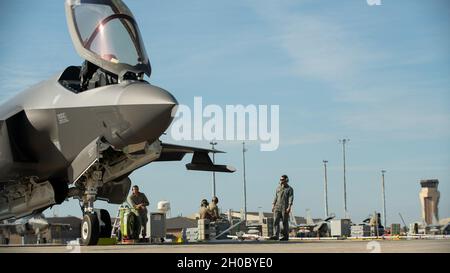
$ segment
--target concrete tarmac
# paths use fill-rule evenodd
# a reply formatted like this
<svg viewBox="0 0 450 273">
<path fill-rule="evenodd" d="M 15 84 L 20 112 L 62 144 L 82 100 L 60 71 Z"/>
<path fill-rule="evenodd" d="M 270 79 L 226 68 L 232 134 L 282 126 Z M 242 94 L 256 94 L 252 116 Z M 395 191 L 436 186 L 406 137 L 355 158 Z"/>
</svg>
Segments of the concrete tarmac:
<svg viewBox="0 0 450 273">
<path fill-rule="evenodd" d="M 15 246 L 0 246 L 0 253 L 79 253 L 77 252 L 86 253 L 369 253 L 373 252 L 390 253 L 450 253 L 450 240 L 446 239 L 439 240 L 373 240 L 375 241 L 363 240 L 297 241 L 282 242 L 266 241 L 243 241 L 245 242 L 234 241 L 211 243 L 171 244 L 155 244 L 92 246 L 64 245 L 57 246 L 51 245 Z"/>
</svg>

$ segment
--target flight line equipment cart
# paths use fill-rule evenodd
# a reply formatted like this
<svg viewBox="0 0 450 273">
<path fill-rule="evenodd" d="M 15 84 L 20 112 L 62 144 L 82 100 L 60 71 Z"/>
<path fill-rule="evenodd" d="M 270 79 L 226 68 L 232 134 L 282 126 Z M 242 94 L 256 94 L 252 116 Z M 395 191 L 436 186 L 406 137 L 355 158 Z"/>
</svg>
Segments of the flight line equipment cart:
<svg viewBox="0 0 450 273">
<path fill-rule="evenodd" d="M 128 242 L 132 242 L 139 239 L 140 225 L 137 210 L 131 207 L 127 202 L 119 206 L 118 212 L 115 219 L 112 230 L 111 237 L 116 237 L 120 242 L 124 243 Z"/>
<path fill-rule="evenodd" d="M 151 243 L 163 243 L 166 235 L 166 217 L 165 213 L 159 212 L 153 212 L 148 214 L 147 230 L 148 238 L 140 238 L 141 226 L 137 210 L 126 202 L 120 206 L 111 232 L 111 237 L 115 237 L 122 243 L 135 243 L 142 239 Z"/>
</svg>

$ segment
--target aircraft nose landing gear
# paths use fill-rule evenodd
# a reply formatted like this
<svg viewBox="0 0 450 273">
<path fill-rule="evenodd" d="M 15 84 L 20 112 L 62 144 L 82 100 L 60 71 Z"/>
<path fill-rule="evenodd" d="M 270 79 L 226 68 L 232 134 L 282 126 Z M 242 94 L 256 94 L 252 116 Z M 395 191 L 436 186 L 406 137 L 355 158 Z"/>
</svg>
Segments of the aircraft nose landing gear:
<svg viewBox="0 0 450 273">
<path fill-rule="evenodd" d="M 83 219 L 81 225 L 81 239 L 83 245 L 96 245 L 100 237 L 110 237 L 112 228 L 110 215 L 107 210 L 101 209 L 94 209 L 94 204 L 97 194 L 97 189 L 103 185 L 102 176 L 102 171 L 96 170 L 86 174 L 85 179 L 82 180 L 80 188 L 73 189 L 72 193 L 74 197 L 80 196 L 80 203 L 83 213 Z"/>
<path fill-rule="evenodd" d="M 100 233 L 100 222 L 97 213 L 94 209 L 94 203 L 96 199 L 97 189 L 102 183 L 102 172 L 97 170 L 92 172 L 87 175 L 84 184 L 84 192 L 82 198 L 83 215 L 83 219 L 81 229 L 81 237 L 83 245 L 96 245 L 98 241 Z"/>
<path fill-rule="evenodd" d="M 111 235 L 112 227 L 110 215 L 108 211 L 103 209 L 95 209 L 93 212 L 84 214 L 83 219 L 81 226 L 81 237 L 83 245 L 97 245 L 99 238 L 109 238 Z"/>
<path fill-rule="evenodd" d="M 81 235 L 82 243 L 85 245 L 96 245 L 98 241 L 100 232 L 99 231 L 100 224 L 99 223 L 98 218 L 96 213 L 92 213 L 88 213 L 84 214 L 84 215 L 81 227 Z"/>
</svg>

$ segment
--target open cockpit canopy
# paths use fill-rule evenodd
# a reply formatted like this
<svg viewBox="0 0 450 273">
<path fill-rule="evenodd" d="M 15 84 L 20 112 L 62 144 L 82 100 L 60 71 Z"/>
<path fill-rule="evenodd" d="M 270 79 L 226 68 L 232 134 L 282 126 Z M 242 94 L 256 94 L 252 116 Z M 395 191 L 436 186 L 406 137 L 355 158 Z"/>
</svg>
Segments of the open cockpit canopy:
<svg viewBox="0 0 450 273">
<path fill-rule="evenodd" d="M 120 0 L 66 0 L 65 8 L 68 26 L 73 43 L 79 55 L 84 59 L 98 66 L 119 76 L 129 72 L 140 74 L 144 73 L 149 77 L 151 73 L 151 67 L 141 37 L 137 24 L 131 12 L 125 4 Z"/>
</svg>

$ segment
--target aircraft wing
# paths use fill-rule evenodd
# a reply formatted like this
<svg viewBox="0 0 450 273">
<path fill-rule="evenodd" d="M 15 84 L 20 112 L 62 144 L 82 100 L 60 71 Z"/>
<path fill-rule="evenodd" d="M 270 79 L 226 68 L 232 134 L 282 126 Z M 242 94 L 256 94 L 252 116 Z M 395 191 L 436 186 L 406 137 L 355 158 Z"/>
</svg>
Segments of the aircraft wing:
<svg viewBox="0 0 450 273">
<path fill-rule="evenodd" d="M 171 144 L 165 143 L 161 143 L 162 149 L 160 157 L 157 161 L 181 161 L 188 152 L 193 154 L 192 158 L 191 163 L 186 164 L 186 168 L 189 170 L 205 171 L 216 172 L 226 172 L 231 173 L 236 171 L 235 167 L 224 165 L 217 165 L 213 163 L 208 154 L 211 153 L 224 153 L 223 151 L 194 147 Z"/>
<path fill-rule="evenodd" d="M 20 225 L 21 224 L 15 223 L 0 223 L 0 230 L 6 231 L 14 233 L 16 232 L 16 227 Z"/>
<path fill-rule="evenodd" d="M 0 226 L 0 228 L 7 228 L 14 227 L 20 224 L 14 223 L 1 223 Z"/>
</svg>

